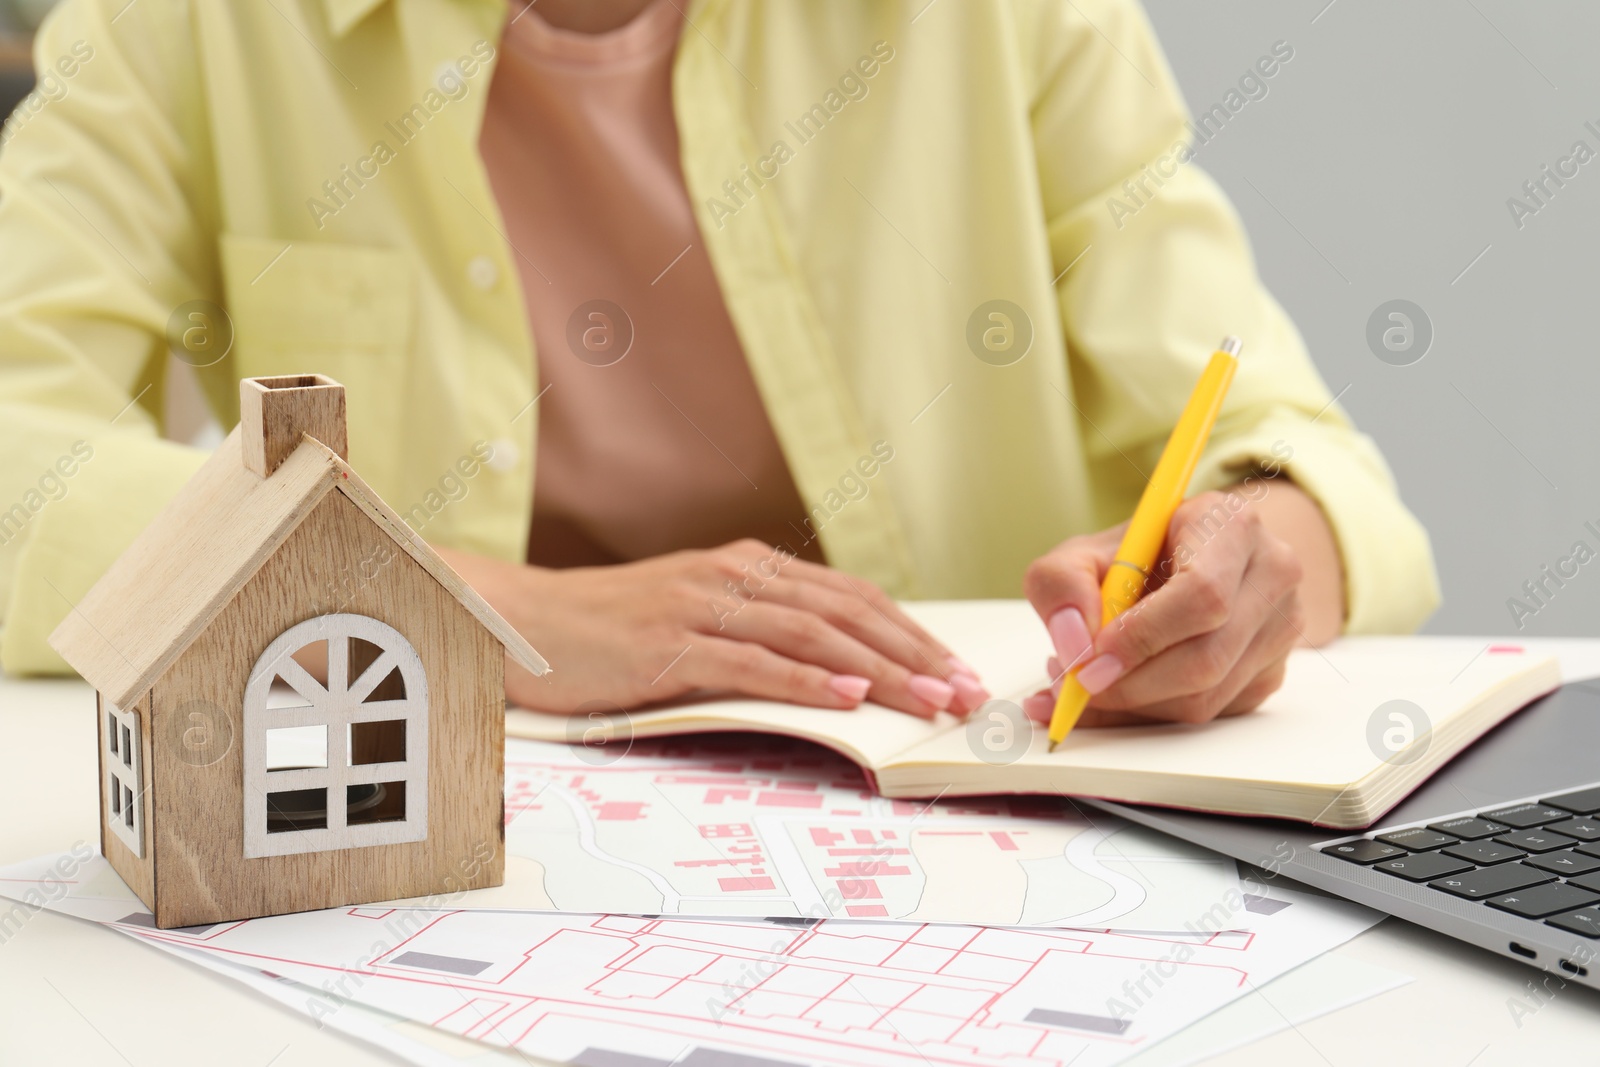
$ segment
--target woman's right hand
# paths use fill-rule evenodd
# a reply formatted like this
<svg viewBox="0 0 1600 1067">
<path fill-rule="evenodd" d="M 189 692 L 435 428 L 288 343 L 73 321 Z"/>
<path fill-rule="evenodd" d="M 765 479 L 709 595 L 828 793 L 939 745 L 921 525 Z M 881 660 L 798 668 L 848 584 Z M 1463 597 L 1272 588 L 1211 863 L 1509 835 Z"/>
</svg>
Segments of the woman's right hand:
<svg viewBox="0 0 1600 1067">
<path fill-rule="evenodd" d="M 874 585 L 751 539 L 713 549 L 684 551 L 632 563 L 603 567 L 543 569 L 441 549 L 448 563 L 551 662 L 554 669 L 541 679 L 508 664 L 507 695 L 516 705 L 567 714 L 596 699 L 629 708 L 667 700 L 695 690 L 716 690 L 825 708 L 848 710 L 867 699 L 925 719 L 944 709 L 965 715 L 990 697 L 975 675 Z"/>
</svg>

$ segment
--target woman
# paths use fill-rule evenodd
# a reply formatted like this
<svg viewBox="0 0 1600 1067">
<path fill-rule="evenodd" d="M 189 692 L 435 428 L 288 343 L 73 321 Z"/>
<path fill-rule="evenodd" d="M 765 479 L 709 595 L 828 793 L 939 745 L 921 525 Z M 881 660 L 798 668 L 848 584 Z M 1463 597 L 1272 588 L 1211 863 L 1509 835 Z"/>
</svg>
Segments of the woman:
<svg viewBox="0 0 1600 1067">
<path fill-rule="evenodd" d="M 1094 698 L 1088 722 L 1204 719 L 1251 709 L 1277 686 L 1294 642 L 1415 626 L 1437 600 L 1426 535 L 1401 504 L 1381 458 L 1333 404 L 1288 320 L 1258 282 L 1236 216 L 1194 164 L 1183 108 L 1142 13 L 1131 0 L 913 4 L 628 0 L 298 0 L 261 5 L 67 0 L 42 30 L 36 57 L 62 88 L 8 129 L 0 176 L 0 501 L 19 501 L 0 521 L 4 665 L 15 672 L 60 669 L 44 635 L 199 462 L 194 450 L 158 439 L 170 352 L 188 365 L 224 426 L 235 420 L 238 377 L 318 370 L 347 385 L 352 460 L 382 495 L 559 668 L 546 681 L 510 673 L 511 699 L 558 712 L 598 699 L 633 707 L 698 689 L 726 689 L 843 710 L 869 698 L 914 715 L 969 711 L 988 697 L 981 681 L 889 599 L 1026 595 Z M 1126 623 L 1098 633 L 1098 580 L 1158 452 L 1217 337 L 1243 336 L 1244 362 L 1188 502 L 1172 524 L 1165 581 Z M 93 455 L 58 477 L 75 446 Z"/>
</svg>

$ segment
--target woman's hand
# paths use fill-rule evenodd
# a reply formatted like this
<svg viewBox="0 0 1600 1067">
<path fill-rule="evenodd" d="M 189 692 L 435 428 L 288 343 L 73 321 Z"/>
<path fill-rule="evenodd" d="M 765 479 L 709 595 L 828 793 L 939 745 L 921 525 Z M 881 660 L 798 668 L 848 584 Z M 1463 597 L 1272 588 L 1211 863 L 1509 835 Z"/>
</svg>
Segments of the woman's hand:
<svg viewBox="0 0 1600 1067">
<path fill-rule="evenodd" d="M 719 690 L 826 708 L 853 709 L 865 698 L 925 719 L 944 709 L 965 714 L 989 698 L 976 676 L 875 586 L 754 540 L 745 540 L 710 550 L 685 551 L 624 565 L 556 570 L 530 567 L 454 552 L 440 554 L 550 662 L 555 670 L 541 679 L 508 665 L 507 694 L 513 702 L 536 710 L 569 713 L 596 699 L 628 708 L 663 701 L 698 689 Z"/>
<path fill-rule="evenodd" d="M 1309 544 L 1333 578 L 1316 582 L 1315 631 L 1322 640 L 1335 633 L 1342 610 L 1337 554 L 1319 508 L 1288 481 L 1257 482 L 1263 493 L 1252 501 L 1239 492 L 1202 494 L 1183 503 L 1169 527 L 1165 552 L 1138 603 L 1102 630 L 1100 585 L 1120 543 L 1123 527 L 1066 541 L 1029 567 L 1025 593 L 1048 627 L 1057 654 L 1049 663 L 1053 689 L 1028 697 L 1025 710 L 1036 721 L 1048 722 L 1064 668 L 1080 667 L 1078 680 L 1093 695 L 1081 723 L 1094 726 L 1171 722 L 1196 723 L 1253 710 L 1282 684 L 1288 653 L 1307 628 L 1303 603 L 1301 553 L 1274 530 L 1285 527 L 1296 541 Z"/>
</svg>

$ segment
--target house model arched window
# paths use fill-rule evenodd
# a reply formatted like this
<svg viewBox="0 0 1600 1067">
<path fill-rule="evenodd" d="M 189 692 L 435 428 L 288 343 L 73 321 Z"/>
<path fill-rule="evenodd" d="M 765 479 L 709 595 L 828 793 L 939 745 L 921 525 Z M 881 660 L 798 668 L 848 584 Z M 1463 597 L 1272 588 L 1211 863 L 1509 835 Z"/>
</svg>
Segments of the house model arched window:
<svg viewBox="0 0 1600 1067">
<path fill-rule="evenodd" d="M 321 375 L 243 380 L 240 426 L 118 560 L 51 636 L 52 646 L 98 690 L 103 854 L 165 928 L 499 885 L 503 879 L 504 668 L 507 658 L 539 675 L 549 669 L 540 656 L 369 489 L 345 461 L 344 389 Z"/>
<path fill-rule="evenodd" d="M 366 615 L 340 613 L 320 616 L 292 626 L 271 643 L 258 660 L 246 685 L 243 707 L 244 841 L 247 858 L 423 840 L 427 831 L 428 761 L 428 689 L 425 672 L 414 648 L 398 630 Z M 321 678 L 313 677 L 296 655 L 326 666 Z"/>
</svg>

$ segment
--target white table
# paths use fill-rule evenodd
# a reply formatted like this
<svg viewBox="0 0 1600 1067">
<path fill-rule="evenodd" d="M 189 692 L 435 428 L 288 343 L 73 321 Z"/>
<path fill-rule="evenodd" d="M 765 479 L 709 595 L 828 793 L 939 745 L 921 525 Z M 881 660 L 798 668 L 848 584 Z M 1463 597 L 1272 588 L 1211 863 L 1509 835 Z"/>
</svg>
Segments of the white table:
<svg viewBox="0 0 1600 1067">
<path fill-rule="evenodd" d="M 390 1056 L 342 1036 L 199 969 L 107 929 L 42 911 L 0 947 L 0 1064 L 85 1064 L 273 1066 L 394 1064 Z M 1600 1056 L 1600 994 L 1570 986 L 1532 1016 L 1514 1017 L 1507 1003 L 1523 998 L 1537 971 L 1391 918 L 1335 951 L 1413 976 L 1411 984 L 1277 1034 L 1215 1060 L 1232 1065 L 1365 1065 L 1377 1061 L 1476 1067 L 1593 1061 Z M 92 692 L 80 682 L 0 680 L 0 865 L 98 840 L 95 730 Z M 1600 676 L 1600 640 L 1525 641 L 1530 649 L 1558 654 L 1568 679 Z"/>
</svg>

